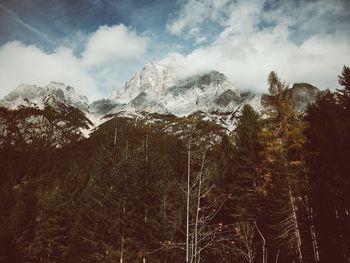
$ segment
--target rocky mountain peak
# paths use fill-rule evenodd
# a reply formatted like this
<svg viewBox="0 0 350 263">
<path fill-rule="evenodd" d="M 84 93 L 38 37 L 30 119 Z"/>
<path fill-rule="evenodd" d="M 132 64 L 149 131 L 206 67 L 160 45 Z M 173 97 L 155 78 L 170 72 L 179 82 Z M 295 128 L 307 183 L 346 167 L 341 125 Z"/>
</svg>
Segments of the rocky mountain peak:
<svg viewBox="0 0 350 263">
<path fill-rule="evenodd" d="M 313 103 L 315 103 L 317 96 L 320 91 L 319 89 L 307 83 L 295 83 L 289 91 L 292 99 L 296 105 L 297 109 L 302 112 L 306 110 L 308 104 Z"/>
<path fill-rule="evenodd" d="M 182 77 L 179 58 L 175 57 L 170 58 L 162 61 L 148 63 L 120 88 L 116 92 L 113 100 L 116 106 L 111 112 L 117 112 L 125 110 L 131 110 L 174 114 L 183 116 L 198 111 L 208 112 L 213 111 L 231 111 L 236 109 L 241 100 L 239 93 L 235 86 L 227 79 L 225 75 L 217 71 L 212 71 L 188 77 Z"/>
<path fill-rule="evenodd" d="M 55 108 L 59 103 L 63 103 L 69 106 L 73 106 L 83 111 L 87 110 L 89 106 L 89 102 L 86 96 L 83 96 L 76 93 L 73 87 L 67 86 L 62 83 L 52 81 L 43 87 L 40 87 L 35 85 L 21 84 L 14 90 L 4 97 L 0 102 L 0 106 L 11 109 L 17 109 L 21 107 L 29 107 L 41 109 L 45 108 L 47 106 L 51 106 Z"/>
<path fill-rule="evenodd" d="M 128 81 L 124 85 L 124 86 L 118 89 L 115 95 L 115 99 L 122 103 L 127 103 L 136 98 L 139 94 L 143 92 L 152 93 L 158 96 L 160 96 L 165 93 L 166 89 L 173 84 L 174 80 L 174 75 L 170 68 L 167 64 L 163 64 L 152 62 L 147 64 L 139 71 Z"/>
</svg>

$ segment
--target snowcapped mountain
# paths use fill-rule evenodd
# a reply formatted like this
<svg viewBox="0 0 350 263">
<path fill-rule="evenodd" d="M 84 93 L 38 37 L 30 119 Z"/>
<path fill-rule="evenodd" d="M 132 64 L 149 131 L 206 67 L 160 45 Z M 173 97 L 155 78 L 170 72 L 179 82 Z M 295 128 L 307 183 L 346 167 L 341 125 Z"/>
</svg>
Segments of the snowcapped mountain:
<svg viewBox="0 0 350 263">
<path fill-rule="evenodd" d="M 152 62 L 146 65 L 121 87 L 117 90 L 111 98 L 93 102 L 90 106 L 90 111 L 96 115 L 101 117 L 117 113 L 129 117 L 139 119 L 145 118 L 142 113 L 172 114 L 178 117 L 186 117 L 201 112 L 201 116 L 205 119 L 216 123 L 224 127 L 229 131 L 233 130 L 235 126 L 236 118 L 239 114 L 240 110 L 244 104 L 249 104 L 258 112 L 262 112 L 261 98 L 261 94 L 256 94 L 252 92 L 240 92 L 235 85 L 228 80 L 224 74 L 214 71 L 188 77 L 184 77 L 183 71 L 176 57 L 158 62 Z M 314 102 L 319 90 L 311 85 L 304 83 L 297 83 L 290 90 L 290 96 L 295 102 L 299 111 L 305 111 L 307 104 Z"/>
<path fill-rule="evenodd" d="M 175 56 L 170 58 L 162 61 L 156 62 L 152 62 L 145 65 L 140 71 L 136 72 L 132 78 L 124 84 L 124 86 L 118 89 L 115 93 L 114 99 L 123 104 L 127 103 L 136 98 L 140 94 L 144 92 L 148 94 L 154 95 L 158 97 L 163 95 L 169 87 L 174 86 L 180 79 L 178 75 L 181 67 L 177 58 Z"/>
<path fill-rule="evenodd" d="M 24 148 L 28 146 L 32 149 L 41 148 L 59 148 L 71 142 L 79 140 L 87 136 L 94 125 L 87 116 L 89 107 L 88 99 L 84 96 L 78 95 L 73 88 L 57 82 L 51 82 L 44 87 L 39 87 L 35 85 L 21 85 L 2 99 L 0 102 L 0 148 L 13 147 Z"/>
<path fill-rule="evenodd" d="M 115 105 L 111 112 L 130 111 L 141 111 L 163 113 L 170 113 L 179 116 L 185 116 L 199 111 L 206 112 L 228 112 L 237 110 L 244 102 L 249 103 L 256 96 L 242 96 L 236 87 L 221 73 L 213 71 L 185 78 L 179 78 L 175 60 L 168 60 L 159 63 L 153 62 L 146 65 L 119 89 L 117 91 L 111 101 Z"/>
<path fill-rule="evenodd" d="M 169 85 L 171 81 L 168 76 L 169 73 L 167 67 L 164 65 L 157 64 L 153 62 L 152 63 L 146 64 L 141 71 L 137 72 L 129 81 L 128 80 L 122 88 L 117 90 L 115 98 L 118 102 L 123 103 L 127 103 L 136 98 L 140 94 L 145 92 L 155 94 L 153 95 L 159 96 L 163 95 L 166 89 Z"/>
<path fill-rule="evenodd" d="M 69 106 L 73 106 L 83 111 L 87 111 L 89 107 L 89 102 L 86 96 L 83 96 L 76 93 L 73 87 L 67 86 L 62 83 L 55 82 L 51 81 L 49 84 L 43 87 L 39 87 L 35 85 L 31 85 L 23 84 L 19 86 L 11 92 L 0 101 L 0 106 L 10 109 L 14 110 L 18 109 L 22 107 L 29 107 L 34 108 L 43 109 L 47 106 L 55 107 L 59 107 L 60 103 L 65 104 Z"/>
<path fill-rule="evenodd" d="M 228 80 L 224 74 L 214 71 L 182 78 L 181 67 L 175 57 L 167 60 L 147 64 L 109 98 L 89 103 L 87 97 L 77 94 L 73 87 L 67 86 L 62 83 L 52 82 L 42 88 L 35 85 L 21 85 L 0 100 L 0 148 L 9 145 L 48 145 L 48 147 L 60 147 L 88 136 L 93 129 L 117 114 L 146 124 L 155 123 L 159 126 L 164 126 L 161 122 L 165 123 L 171 119 L 169 126 L 174 127 L 180 123 L 196 118 L 219 126 L 228 132 L 233 130 L 241 108 L 245 104 L 250 104 L 256 111 L 261 112 L 261 95 L 250 92 L 240 92 L 235 85 Z M 290 96 L 295 102 L 299 111 L 305 111 L 307 104 L 315 101 L 319 90 L 308 83 L 297 83 L 289 90 Z"/>
</svg>

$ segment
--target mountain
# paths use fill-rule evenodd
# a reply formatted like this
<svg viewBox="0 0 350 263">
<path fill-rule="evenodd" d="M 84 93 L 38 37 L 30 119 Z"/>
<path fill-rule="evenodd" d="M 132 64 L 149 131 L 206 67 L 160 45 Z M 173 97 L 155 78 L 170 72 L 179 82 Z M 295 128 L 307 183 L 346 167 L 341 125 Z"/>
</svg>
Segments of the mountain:
<svg viewBox="0 0 350 263">
<path fill-rule="evenodd" d="M 291 97 L 295 104 L 297 109 L 303 113 L 306 109 L 308 104 L 317 102 L 316 101 L 317 96 L 320 92 L 320 90 L 310 84 L 306 83 L 295 83 L 289 91 Z"/>
<path fill-rule="evenodd" d="M 261 95 L 250 92 L 240 92 L 234 84 L 222 73 L 214 71 L 182 78 L 176 58 L 158 62 L 152 62 L 147 64 L 109 98 L 90 103 L 86 97 L 75 92 L 74 88 L 58 82 L 51 82 L 44 87 L 22 84 L 0 100 L 0 148 L 22 145 L 33 147 L 50 147 L 59 148 L 70 143 L 88 137 L 92 130 L 110 119 L 116 114 L 120 117 L 128 118 L 148 125 L 152 123 L 167 130 L 163 125 L 174 127 L 195 118 L 221 126 L 226 133 L 233 130 L 243 104 L 250 104 L 256 111 L 261 112 Z M 319 89 L 307 83 L 296 83 L 288 92 L 300 112 L 304 111 L 309 103 L 315 102 Z"/>
<path fill-rule="evenodd" d="M 21 85 L 11 92 L 0 101 L 0 148 L 7 148 L 7 147 L 36 149 L 43 148 L 60 148 L 72 142 L 80 140 L 88 136 L 89 131 L 94 125 L 87 116 L 89 105 L 88 99 L 84 96 L 77 94 L 73 88 L 57 82 L 51 82 L 44 87 L 39 87 L 35 85 Z"/>
<path fill-rule="evenodd" d="M 51 106 L 55 108 L 59 108 L 60 103 L 75 107 L 82 111 L 87 111 L 89 107 L 89 102 L 86 96 L 83 96 L 76 93 L 73 87 L 67 86 L 62 83 L 51 81 L 49 84 L 43 87 L 39 87 L 35 85 L 31 85 L 23 84 L 19 86 L 14 90 L 4 97 L 0 102 L 0 106 L 10 109 L 18 109 L 21 107 L 29 107 L 34 108 L 43 109 L 47 106 Z"/>
<path fill-rule="evenodd" d="M 257 94 L 252 92 L 240 92 L 236 86 L 231 82 L 227 78 L 224 74 L 216 71 L 212 71 L 188 77 L 182 77 L 176 58 L 159 62 L 152 62 L 144 66 L 140 71 L 136 72 L 134 76 L 115 92 L 114 96 L 108 100 L 104 100 L 98 101 L 94 107 L 96 113 L 100 114 L 124 112 L 144 112 L 166 114 L 173 114 L 177 116 L 188 116 L 197 112 L 202 112 L 216 119 L 222 115 L 226 115 L 234 112 L 238 113 L 244 104 L 250 104 L 256 111 L 261 112 L 262 108 L 261 101 L 261 94 Z M 305 111 L 308 104 L 315 102 L 319 90 L 315 87 L 306 83 L 296 83 L 289 91 L 291 99 L 295 101 L 296 106 L 300 112 Z M 226 126 L 234 127 L 234 125 L 226 123 Z"/>
<path fill-rule="evenodd" d="M 116 105 L 112 112 L 118 112 L 122 110 L 129 110 L 176 114 L 178 116 L 185 116 L 198 111 L 209 112 L 217 111 L 222 112 L 234 111 L 241 105 L 245 98 L 241 96 L 236 87 L 221 73 L 213 71 L 185 78 L 178 78 L 174 61 L 167 61 L 162 63 L 157 63 L 153 62 L 146 65 L 129 80 L 124 86 L 117 90 L 113 99 Z"/>
</svg>

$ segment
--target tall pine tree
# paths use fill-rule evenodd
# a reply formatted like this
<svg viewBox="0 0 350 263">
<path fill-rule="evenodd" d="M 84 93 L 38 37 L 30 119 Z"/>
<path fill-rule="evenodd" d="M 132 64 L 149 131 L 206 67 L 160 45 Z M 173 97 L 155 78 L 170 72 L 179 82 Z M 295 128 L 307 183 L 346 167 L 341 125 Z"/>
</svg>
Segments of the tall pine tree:
<svg viewBox="0 0 350 263">
<path fill-rule="evenodd" d="M 288 94 L 288 86 L 280 80 L 275 72 L 271 72 L 268 78 L 269 90 L 269 94 L 264 95 L 262 99 L 262 103 L 264 107 L 263 115 L 266 117 L 263 129 L 261 131 L 259 137 L 264 148 L 263 175 L 262 177 L 265 184 L 266 198 L 264 201 L 264 214 L 261 219 L 264 232 L 267 238 L 268 256 L 269 262 L 273 262 L 278 256 L 283 262 L 302 261 L 301 244 L 301 238 L 297 219 L 295 199 L 300 179 L 303 162 L 300 150 L 304 142 L 302 132 L 304 125 L 300 119 Z"/>
</svg>

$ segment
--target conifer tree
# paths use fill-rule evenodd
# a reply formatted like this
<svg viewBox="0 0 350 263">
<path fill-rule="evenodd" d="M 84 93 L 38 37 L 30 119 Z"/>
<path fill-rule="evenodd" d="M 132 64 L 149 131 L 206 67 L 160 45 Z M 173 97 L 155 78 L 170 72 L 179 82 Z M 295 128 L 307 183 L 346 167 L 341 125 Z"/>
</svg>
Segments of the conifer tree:
<svg viewBox="0 0 350 263">
<path fill-rule="evenodd" d="M 286 255 L 285 262 L 295 260 L 302 261 L 301 244 L 301 240 L 297 218 L 295 200 L 298 183 L 302 175 L 301 170 L 303 163 L 302 156 L 300 150 L 304 142 L 302 132 L 304 125 L 299 118 L 292 102 L 288 95 L 288 86 L 281 81 L 275 72 L 271 72 L 268 79 L 269 87 L 269 94 L 264 95 L 262 99 L 266 120 L 259 136 L 264 149 L 263 176 L 265 185 L 266 196 L 263 219 L 263 223 L 267 239 L 267 245 L 270 252 L 269 260 L 280 255 Z"/>
<path fill-rule="evenodd" d="M 123 140 L 119 138 L 111 137 L 96 150 L 99 152 L 96 159 L 85 189 L 82 194 L 81 205 L 75 225 L 73 236 L 74 241 L 73 249 L 81 253 L 75 255 L 87 262 L 125 262 L 126 259 L 136 256 L 131 253 L 126 253 L 127 246 L 131 244 L 130 237 L 135 229 L 134 223 L 137 222 L 138 217 L 134 214 L 136 206 L 132 206 L 133 200 L 133 194 L 137 192 L 135 188 L 135 172 L 138 168 L 139 163 L 132 164 L 129 139 Z M 118 137 L 125 136 L 125 130 L 122 136 L 119 131 Z M 135 252 L 136 248 L 131 251 Z M 114 140 L 114 144 L 110 142 Z"/>
<path fill-rule="evenodd" d="M 233 177 L 233 181 L 231 185 L 232 189 L 232 198 L 236 200 L 237 205 L 233 212 L 237 214 L 238 220 L 247 221 L 255 221 L 256 219 L 259 208 L 258 204 L 259 180 L 259 173 L 261 158 L 261 146 L 258 140 L 258 135 L 260 131 L 261 127 L 259 116 L 250 105 L 245 105 L 242 110 L 235 132 L 234 140 L 236 161 L 234 166 L 235 168 L 235 173 Z"/>
<path fill-rule="evenodd" d="M 312 199 L 311 199 L 315 224 L 316 235 L 319 247 L 319 258 L 321 262 L 325 261 L 331 258 L 335 261 L 340 262 L 347 262 L 350 257 L 350 249 L 349 244 L 350 240 L 349 209 L 349 193 L 350 147 L 350 110 L 350 68 L 344 66 L 342 73 L 339 77 L 339 84 L 344 88 L 337 90 L 336 94 L 326 91 L 321 94 L 314 105 L 309 106 L 306 117 L 309 125 L 305 133 L 307 138 L 307 143 L 305 147 L 308 154 L 306 160 L 308 176 L 312 192 Z"/>
<path fill-rule="evenodd" d="M 41 205 L 41 210 L 37 219 L 38 223 L 35 238 L 31 248 L 31 255 L 33 255 L 33 262 L 40 262 L 47 263 L 63 261 L 67 260 L 69 240 L 69 231 L 72 220 L 72 216 L 70 212 L 70 201 L 61 187 L 56 186 L 54 190 L 46 193 L 42 198 Z"/>
<path fill-rule="evenodd" d="M 341 111 L 340 109 L 341 121 L 341 135 L 340 137 L 342 141 L 340 149 L 340 156 L 339 160 L 340 164 L 340 168 L 339 170 L 340 176 L 339 193 L 337 194 L 338 214 L 339 216 L 340 230 L 342 237 L 342 245 L 344 257 L 349 261 L 350 259 L 350 206 L 349 202 L 345 201 L 350 199 L 350 178 L 349 174 L 350 168 L 350 67 L 344 66 L 341 74 L 338 78 L 338 82 L 343 88 L 337 91 L 339 92 Z"/>
<path fill-rule="evenodd" d="M 344 88 L 337 90 L 337 94 L 340 100 L 341 104 L 342 107 L 348 111 L 350 110 L 350 67 L 344 65 L 341 75 L 338 76 L 338 80 L 339 84 Z"/>
</svg>

